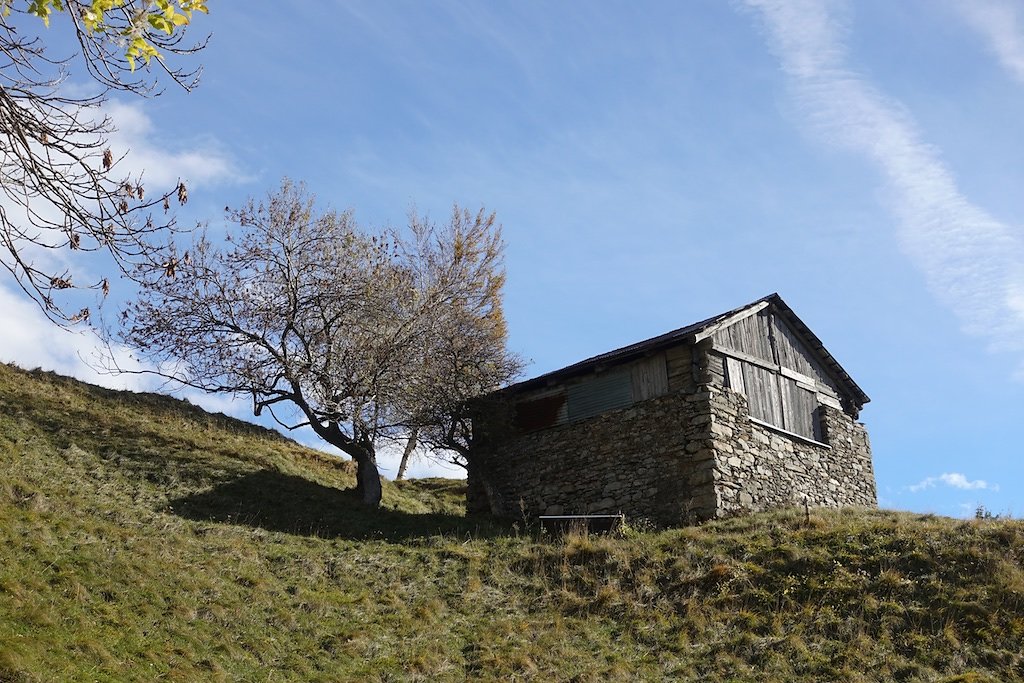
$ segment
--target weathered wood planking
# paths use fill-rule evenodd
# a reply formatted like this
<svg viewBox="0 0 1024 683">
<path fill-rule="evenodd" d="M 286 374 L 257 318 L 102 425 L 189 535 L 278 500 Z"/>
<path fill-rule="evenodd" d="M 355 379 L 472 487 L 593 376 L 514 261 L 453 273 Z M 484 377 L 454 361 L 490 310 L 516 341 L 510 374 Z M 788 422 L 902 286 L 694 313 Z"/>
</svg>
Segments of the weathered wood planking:
<svg viewBox="0 0 1024 683">
<path fill-rule="evenodd" d="M 727 327 L 716 332 L 713 336 L 714 344 L 746 353 L 771 363 L 776 362 L 770 338 L 769 315 L 763 311 L 755 315 L 744 318 Z"/>
<path fill-rule="evenodd" d="M 838 399 L 839 386 L 792 329 L 778 317 L 766 311 L 762 311 L 755 316 L 750 316 L 716 332 L 712 337 L 716 350 L 778 371 L 781 365 L 781 373 L 806 384 L 817 384 L 818 390 Z"/>
<path fill-rule="evenodd" d="M 726 385 L 747 397 L 750 415 L 758 420 L 816 441 L 823 440 L 818 418 L 818 395 L 814 390 L 792 378 L 783 376 L 758 364 L 726 356 L 724 362 L 726 373 Z"/>
<path fill-rule="evenodd" d="M 769 306 L 769 301 L 761 301 L 738 312 L 719 319 L 715 322 L 707 326 L 702 330 L 695 334 L 694 341 L 698 342 L 711 337 L 720 330 L 733 325 L 746 318 L 757 314 Z"/>
<path fill-rule="evenodd" d="M 797 382 L 789 378 L 781 377 L 782 392 L 784 412 L 785 429 L 814 440 L 821 441 L 821 432 L 817 415 L 818 402 L 815 393 L 799 386 Z"/>
<path fill-rule="evenodd" d="M 631 374 L 632 396 L 634 402 L 648 399 L 663 395 L 669 390 L 666 360 L 665 354 L 661 353 L 634 363 L 630 368 Z"/>
<path fill-rule="evenodd" d="M 610 410 L 626 407 L 632 403 L 631 373 L 628 369 L 616 368 L 616 369 L 589 377 L 585 380 L 567 387 L 568 397 L 568 421 L 574 421 L 589 418 Z"/>
<path fill-rule="evenodd" d="M 751 416 L 786 429 L 783 415 L 781 393 L 777 375 L 765 369 L 749 363 L 742 363 L 742 370 L 743 383 L 746 391 Z"/>
<path fill-rule="evenodd" d="M 707 377 L 701 380 L 723 385 L 725 381 L 725 375 L 726 371 L 723 357 L 717 354 L 712 353 L 708 353 L 706 357 L 706 373 Z"/>
<path fill-rule="evenodd" d="M 814 357 L 811 352 L 783 320 L 775 315 L 771 316 L 776 350 L 779 358 L 779 364 L 800 373 L 811 377 L 835 391 L 839 390 L 837 384 Z"/>
<path fill-rule="evenodd" d="M 734 358 L 725 358 L 726 370 L 726 385 L 741 394 L 747 395 L 742 372 L 742 362 Z"/>
<path fill-rule="evenodd" d="M 668 349 L 665 353 L 667 373 L 668 390 L 672 392 L 681 391 L 691 391 L 695 385 L 693 374 L 691 346 L 681 345 Z"/>
</svg>

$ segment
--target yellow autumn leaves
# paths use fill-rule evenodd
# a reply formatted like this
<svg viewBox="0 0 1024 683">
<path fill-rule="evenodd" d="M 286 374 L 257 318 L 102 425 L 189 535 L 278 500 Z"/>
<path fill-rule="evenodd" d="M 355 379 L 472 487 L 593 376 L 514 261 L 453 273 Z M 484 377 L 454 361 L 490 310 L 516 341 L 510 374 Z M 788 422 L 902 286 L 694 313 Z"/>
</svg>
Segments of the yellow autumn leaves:
<svg viewBox="0 0 1024 683">
<path fill-rule="evenodd" d="M 75 12 L 87 31 L 93 34 L 109 34 L 112 40 L 124 48 L 124 55 L 131 70 L 135 71 L 136 61 L 140 59 L 148 64 L 153 57 L 160 59 L 161 55 L 150 38 L 152 32 L 156 31 L 171 36 L 179 29 L 190 24 L 194 12 L 209 13 L 205 0 L 157 0 L 138 2 L 134 0 L 92 0 L 88 2 L 70 2 L 66 0 L 28 0 L 25 12 L 39 18 L 48 26 L 53 13 Z M 0 16 L 9 16 L 14 0 L 0 0 Z M 110 21 L 107 14 L 119 10 L 119 22 Z"/>
</svg>

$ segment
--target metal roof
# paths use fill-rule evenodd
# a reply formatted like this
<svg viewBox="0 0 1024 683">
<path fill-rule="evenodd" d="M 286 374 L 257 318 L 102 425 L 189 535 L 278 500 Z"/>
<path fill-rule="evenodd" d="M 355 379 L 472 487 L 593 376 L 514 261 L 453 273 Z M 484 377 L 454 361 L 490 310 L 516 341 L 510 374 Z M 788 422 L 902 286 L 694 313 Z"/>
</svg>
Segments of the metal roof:
<svg viewBox="0 0 1024 683">
<path fill-rule="evenodd" d="M 681 343 L 693 343 L 697 335 L 712 326 L 740 313 L 766 302 L 787 321 L 812 351 L 817 354 L 826 367 L 843 386 L 859 407 L 871 400 L 828 351 L 819 339 L 782 299 L 776 292 L 744 305 L 712 317 L 621 348 L 597 355 L 562 368 L 506 387 L 502 392 L 516 393 L 553 384 L 559 381 L 589 372 L 599 367 L 614 365 L 647 355 Z"/>
</svg>

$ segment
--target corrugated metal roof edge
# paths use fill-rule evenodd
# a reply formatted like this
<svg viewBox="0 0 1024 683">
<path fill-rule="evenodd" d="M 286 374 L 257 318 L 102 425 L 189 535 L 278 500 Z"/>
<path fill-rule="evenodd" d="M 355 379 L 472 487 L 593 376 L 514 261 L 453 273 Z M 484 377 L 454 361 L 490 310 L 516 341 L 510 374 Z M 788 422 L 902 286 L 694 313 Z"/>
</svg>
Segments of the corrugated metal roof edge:
<svg viewBox="0 0 1024 683">
<path fill-rule="evenodd" d="M 573 364 L 509 386 L 500 391 L 507 392 L 516 392 L 537 387 L 554 380 L 563 379 L 588 371 L 595 366 L 605 363 L 619 363 L 671 345 L 699 333 L 707 327 L 769 299 L 778 294 L 773 294 L 740 307 L 660 335 L 591 357 Z"/>
<path fill-rule="evenodd" d="M 858 401 L 859 407 L 871 400 L 824 346 L 820 340 L 783 300 L 778 293 L 773 293 L 742 306 L 681 328 L 651 338 L 591 357 L 573 364 L 503 388 L 496 393 L 516 393 L 539 387 L 552 382 L 583 374 L 602 364 L 618 364 L 667 347 L 696 335 L 711 325 L 765 302 L 774 304 L 826 363 Z"/>
</svg>

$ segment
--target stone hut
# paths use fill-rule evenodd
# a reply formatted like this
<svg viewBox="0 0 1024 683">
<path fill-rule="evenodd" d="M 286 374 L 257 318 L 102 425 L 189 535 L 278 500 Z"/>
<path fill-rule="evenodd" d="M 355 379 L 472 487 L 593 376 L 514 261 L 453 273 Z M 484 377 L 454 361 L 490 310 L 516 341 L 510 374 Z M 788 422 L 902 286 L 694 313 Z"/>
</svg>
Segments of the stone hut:
<svg viewBox="0 0 1024 683">
<path fill-rule="evenodd" d="M 748 511 L 807 504 L 814 506 L 876 506 L 876 491 L 868 435 L 857 417 L 868 397 L 804 323 L 776 293 L 742 307 L 514 385 L 478 400 L 468 478 L 467 508 L 470 513 L 489 511 L 510 516 L 617 513 L 667 524 L 682 524 Z"/>
</svg>

